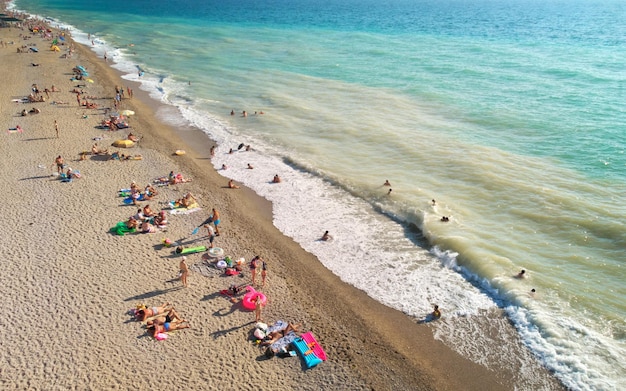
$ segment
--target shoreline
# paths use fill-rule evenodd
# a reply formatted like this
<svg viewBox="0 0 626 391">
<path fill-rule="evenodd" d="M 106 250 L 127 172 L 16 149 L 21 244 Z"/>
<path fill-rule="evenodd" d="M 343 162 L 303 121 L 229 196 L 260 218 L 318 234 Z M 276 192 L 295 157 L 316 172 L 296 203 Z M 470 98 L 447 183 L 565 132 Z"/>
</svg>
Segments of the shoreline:
<svg viewBox="0 0 626 391">
<path fill-rule="evenodd" d="M 215 316 L 226 305 L 217 297 L 204 298 L 228 285 L 226 280 L 192 274 L 190 288 L 173 290 L 165 283 L 175 272 L 177 260 L 171 259 L 162 249 L 154 250 L 162 234 L 111 238 L 103 231 L 115 223 L 114 219 L 94 219 L 90 223 L 100 236 L 107 235 L 101 243 L 82 240 L 81 246 L 91 246 L 90 250 L 76 251 L 69 262 L 59 262 L 59 270 L 50 273 L 65 273 L 77 264 L 89 264 L 79 255 L 110 253 L 119 261 L 104 277 L 114 281 L 119 272 L 128 271 L 128 276 L 122 275 L 118 294 L 109 294 L 101 302 L 116 309 L 111 317 L 123 325 L 113 326 L 109 338 L 117 338 L 113 331 L 133 334 L 121 351 L 136 359 L 125 373 L 146 371 L 152 367 L 137 356 L 153 350 L 169 355 L 167 348 L 185 354 L 184 363 L 180 365 L 169 359 L 167 371 L 177 379 L 184 379 L 188 366 L 204 362 L 224 365 L 232 355 L 239 358 L 227 372 L 228 384 L 232 384 L 240 372 L 250 366 L 255 370 L 272 372 L 272 376 L 242 377 L 240 387 L 268 389 L 278 380 L 283 383 L 293 381 L 296 388 L 313 389 L 338 382 L 352 389 L 510 389 L 509 374 L 502 370 L 489 370 L 462 357 L 434 338 L 430 327 L 416 324 L 414 320 L 373 300 L 361 291 L 342 282 L 296 243 L 282 234 L 271 223 L 271 204 L 247 189 L 224 189 L 227 179 L 219 175 L 210 163 L 208 151 L 213 142 L 201 131 L 191 127 L 183 131 L 159 122 L 154 116 L 160 104 L 136 87 L 135 99 L 123 103 L 139 113 L 129 121 L 143 138 L 139 147 L 145 161 L 120 163 L 128 170 L 117 178 L 100 178 L 100 174 L 115 176 L 118 162 L 85 161 L 79 192 L 90 198 L 107 191 L 110 195 L 136 177 L 141 184 L 155 173 L 166 174 L 172 165 L 195 180 L 191 183 L 179 186 L 178 192 L 191 191 L 199 197 L 203 212 L 179 218 L 173 216 L 169 235 L 188 236 L 191 229 L 205 218 L 212 205 L 218 207 L 224 217 L 224 235 L 218 238 L 218 245 L 236 256 L 245 256 L 248 261 L 257 251 L 270 260 L 271 276 L 267 292 L 271 302 L 263 315 L 272 321 L 279 319 L 304 321 L 306 330 L 313 330 L 331 359 L 311 371 L 302 371 L 293 359 L 256 362 L 258 354 L 246 339 L 254 315 L 236 310 L 226 316 Z M 173 339 L 156 344 L 133 341 L 140 330 L 136 323 L 124 324 L 123 310 L 139 298 L 154 305 L 166 300 L 175 302 L 178 310 L 191 315 L 193 332 L 177 332 Z M 109 96 L 115 84 L 125 85 L 131 82 L 120 79 L 120 73 L 108 66 L 86 47 L 77 45 L 77 57 L 86 63 L 95 80 Z M 118 218 L 131 214 L 133 208 L 120 208 L 114 200 L 106 199 L 95 212 L 92 205 L 76 212 L 76 223 L 114 208 Z M 70 134 L 71 138 L 62 137 L 66 150 L 82 150 L 97 133 L 92 130 L 86 137 L 84 128 Z M 74 62 L 49 57 L 52 73 L 67 73 Z M 59 145 L 46 139 L 37 142 L 46 153 L 44 161 L 50 161 Z M 126 248 L 110 249 L 121 244 L 148 258 L 134 263 Z M 546 380 L 546 386 L 558 387 L 557 381 L 544 369 L 537 376 Z M 45 125 L 52 117 L 45 110 L 35 119 Z M 49 379 L 44 375 L 33 375 L 31 380 L 40 386 Z M 122 387 L 134 384 L 132 378 L 117 376 Z M 30 82 L 16 78 L 20 91 L 27 91 Z M 106 378 L 101 385 L 117 377 L 106 370 L 98 373 Z M 190 388 L 209 389 L 216 385 L 187 383 Z M 170 156 L 177 149 L 185 149 L 188 153 L 180 158 Z M 206 351 L 215 348 L 222 353 L 206 359 Z M 2 50 L 3 57 L 28 55 Z M 75 115 L 67 120 L 80 125 L 82 118 Z M 232 329 L 221 339 L 212 333 Z M 27 65 L 26 58 L 12 58 L 21 66 Z M 199 370 L 192 382 L 203 378 Z M 14 166 L 3 171 L 9 173 L 19 169 Z M 86 324 L 97 324 L 98 318 L 88 320 Z M 203 345 L 208 349 L 193 349 L 193 345 Z M 147 380 L 139 385 L 157 385 Z M 56 303 L 54 308 L 63 308 L 63 303 Z M 137 344 L 144 348 L 133 351 Z M 277 380 L 274 372 L 282 372 Z M 57 188 L 61 183 L 51 182 Z M 51 217 L 57 220 L 62 214 Z"/>
</svg>

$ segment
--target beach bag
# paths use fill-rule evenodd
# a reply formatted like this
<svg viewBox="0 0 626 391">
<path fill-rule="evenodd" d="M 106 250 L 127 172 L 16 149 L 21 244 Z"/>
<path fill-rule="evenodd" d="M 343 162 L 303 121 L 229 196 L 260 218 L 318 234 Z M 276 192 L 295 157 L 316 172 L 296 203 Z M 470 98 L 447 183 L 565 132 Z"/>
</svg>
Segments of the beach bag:
<svg viewBox="0 0 626 391">
<path fill-rule="evenodd" d="M 260 340 L 263 340 L 266 336 L 266 335 L 265 331 L 258 328 L 254 330 L 254 337 Z"/>
</svg>

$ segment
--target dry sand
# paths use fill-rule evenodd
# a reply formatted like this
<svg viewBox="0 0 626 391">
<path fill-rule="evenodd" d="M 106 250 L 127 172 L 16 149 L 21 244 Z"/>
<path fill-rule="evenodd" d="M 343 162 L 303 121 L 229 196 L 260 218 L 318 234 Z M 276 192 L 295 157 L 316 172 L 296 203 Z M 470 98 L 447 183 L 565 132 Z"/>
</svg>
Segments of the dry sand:
<svg viewBox="0 0 626 391">
<path fill-rule="evenodd" d="M 4 184 L 0 212 L 5 224 L 0 250 L 3 267 L 0 292 L 6 310 L 0 320 L 0 389 L 78 390 L 167 388 L 222 390 L 335 390 L 460 390 L 559 389 L 561 385 L 536 363 L 533 379 L 520 379 L 514 368 L 483 367 L 467 360 L 433 338 L 430 326 L 417 324 L 415 320 L 375 302 L 364 293 L 340 281 L 295 242 L 281 234 L 271 223 L 271 205 L 247 189 L 225 189 L 226 180 L 213 170 L 208 152 L 212 142 L 196 129 L 172 129 L 154 119 L 157 105 L 84 47 L 77 47 L 73 58 L 61 58 L 69 44 L 60 53 L 47 50 L 50 43 L 37 36 L 24 40 L 18 36 L 30 32 L 0 27 L 0 39 L 15 43 L 0 49 L 0 61 L 4 75 L 0 104 L 1 143 L 0 182 Z M 180 258 L 160 243 L 165 237 L 188 244 L 209 245 L 205 230 L 192 236 L 192 229 L 206 219 L 213 206 L 222 212 L 222 234 L 215 242 L 234 258 L 262 255 L 269 263 L 268 285 L 263 290 L 270 300 L 262 316 L 269 324 L 279 319 L 303 323 L 303 330 L 313 330 L 330 359 L 311 370 L 304 370 L 299 358 L 263 360 L 261 349 L 248 340 L 255 316 L 216 293 L 233 283 L 244 284 L 251 277 L 224 277 L 206 267 L 201 253 L 187 257 L 192 270 L 187 289 L 175 279 Z M 116 191 L 136 181 L 141 187 L 172 170 L 194 179 L 191 183 L 160 188 L 160 193 L 150 204 L 154 210 L 190 191 L 198 197 L 202 211 L 186 215 L 170 215 L 168 232 L 119 236 L 108 233 L 109 228 L 135 213 L 135 207 L 123 204 Z M 103 117 L 102 110 L 81 109 L 71 91 L 78 83 L 70 81 L 72 68 L 78 63 L 86 67 L 95 82 L 83 88 L 102 107 L 111 107 L 115 84 L 134 87 L 134 99 L 124 99 L 123 106 L 138 113 L 129 120 L 133 132 L 144 136 L 138 147 L 120 152 L 143 155 L 143 160 L 119 162 L 92 156 L 79 162 L 79 152 L 90 149 L 94 137 L 104 136 L 99 145 L 110 148 L 111 141 L 127 136 L 127 131 L 110 132 L 96 128 Z M 133 321 L 127 312 L 140 302 L 152 306 L 171 301 L 193 328 L 172 333 L 165 342 L 148 337 L 143 323 Z M 52 162 L 61 154 L 73 169 L 81 171 L 82 178 L 66 184 L 53 177 Z M 34 82 L 42 89 L 54 85 L 60 89 L 45 102 L 24 104 L 11 101 L 28 95 Z M 15 53 L 20 45 L 36 44 L 40 53 Z M 38 107 L 42 113 L 21 117 L 19 111 Z M 510 344 L 524 352 L 511 327 Z M 19 124 L 25 132 L 7 134 L 6 130 Z M 176 149 L 187 150 L 186 156 L 172 156 Z M 55 137 L 54 120 L 59 122 L 60 138 Z"/>
</svg>

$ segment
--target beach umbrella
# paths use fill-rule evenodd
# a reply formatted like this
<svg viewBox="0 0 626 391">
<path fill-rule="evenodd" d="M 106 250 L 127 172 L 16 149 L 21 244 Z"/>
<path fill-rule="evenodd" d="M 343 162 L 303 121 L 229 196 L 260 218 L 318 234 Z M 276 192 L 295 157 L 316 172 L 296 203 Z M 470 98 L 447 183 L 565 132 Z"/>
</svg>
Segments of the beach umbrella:
<svg viewBox="0 0 626 391">
<path fill-rule="evenodd" d="M 122 140 L 117 140 L 112 143 L 112 146 L 122 148 L 130 148 L 134 146 L 135 144 L 132 140 L 124 139 L 120 139 Z"/>
<path fill-rule="evenodd" d="M 135 114 L 135 112 L 131 110 L 124 110 L 120 111 L 120 114 L 126 116 L 131 116 Z"/>
</svg>

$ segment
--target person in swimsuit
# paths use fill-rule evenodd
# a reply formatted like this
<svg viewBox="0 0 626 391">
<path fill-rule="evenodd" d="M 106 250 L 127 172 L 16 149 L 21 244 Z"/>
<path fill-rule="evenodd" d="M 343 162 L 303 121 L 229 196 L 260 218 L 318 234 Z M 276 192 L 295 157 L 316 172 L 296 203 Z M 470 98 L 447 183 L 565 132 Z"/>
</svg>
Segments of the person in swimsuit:
<svg viewBox="0 0 626 391">
<path fill-rule="evenodd" d="M 180 322 L 185 322 L 186 320 L 181 318 L 179 314 L 176 312 L 174 308 L 171 308 L 168 313 L 163 316 L 159 316 L 151 320 L 147 321 L 147 325 L 149 326 L 155 324 L 173 323 Z"/>
<path fill-rule="evenodd" d="M 221 221 L 219 212 L 214 208 L 212 210 L 211 220 L 212 220 L 215 227 L 215 235 L 219 237 L 220 233 L 218 225 L 219 225 Z"/>
<path fill-rule="evenodd" d="M 213 248 L 214 246 L 215 232 L 214 227 L 209 224 L 205 224 L 204 227 L 205 228 L 207 229 L 210 243 L 210 248 Z"/>
<path fill-rule="evenodd" d="M 180 262 L 179 267 L 180 271 L 179 273 L 180 279 L 184 287 L 188 286 L 187 282 L 187 278 L 189 274 L 189 270 L 187 265 L 186 262 L 186 256 L 183 256 Z"/>
<path fill-rule="evenodd" d="M 249 267 L 251 272 L 252 280 L 252 285 L 256 284 L 255 283 L 256 275 L 256 271 L 258 264 L 259 261 L 263 261 L 261 259 L 257 254 L 251 261 Z"/>
<path fill-rule="evenodd" d="M 432 316 L 436 319 L 440 318 L 441 317 L 441 313 L 439 309 L 438 305 L 434 305 L 434 311 L 432 312 Z"/>
<path fill-rule="evenodd" d="M 268 334 L 268 335 L 262 343 L 262 346 L 267 346 L 272 344 L 280 339 L 284 337 L 291 332 L 298 332 L 301 325 L 297 324 L 296 325 L 289 323 L 285 329 L 279 330 L 274 331 Z"/>
<path fill-rule="evenodd" d="M 154 307 L 148 307 L 137 311 L 136 316 L 137 320 L 145 321 L 146 319 L 168 312 L 174 308 L 170 303 L 166 302 L 160 306 Z"/>
<path fill-rule="evenodd" d="M 263 304 L 261 301 L 261 300 L 260 296 L 256 296 L 255 301 L 255 322 L 258 322 L 262 321 L 261 315 Z"/>
<path fill-rule="evenodd" d="M 323 235 L 320 239 L 320 240 L 325 241 L 330 241 L 328 240 L 332 239 L 331 235 L 329 235 L 329 231 L 325 231 Z"/>
<path fill-rule="evenodd" d="M 262 269 L 261 273 L 262 281 L 262 287 L 266 286 L 265 285 L 267 274 L 267 265 L 265 261 L 262 261 Z"/>
<path fill-rule="evenodd" d="M 165 333 L 169 331 L 179 330 L 191 327 L 186 321 L 178 321 L 166 322 L 162 324 L 152 324 L 147 327 L 148 334 L 156 338 L 157 335 L 161 333 Z"/>
<path fill-rule="evenodd" d="M 57 167 L 57 170 L 59 174 L 62 173 L 65 165 L 64 163 L 64 159 L 63 159 L 60 154 L 55 160 L 55 163 Z"/>
<path fill-rule="evenodd" d="M 156 214 L 151 208 L 149 204 L 145 205 L 142 212 L 144 217 L 144 218 L 148 219 L 152 218 L 156 216 Z"/>
</svg>

